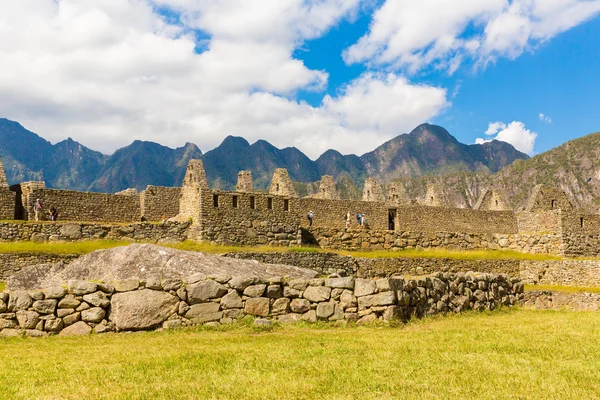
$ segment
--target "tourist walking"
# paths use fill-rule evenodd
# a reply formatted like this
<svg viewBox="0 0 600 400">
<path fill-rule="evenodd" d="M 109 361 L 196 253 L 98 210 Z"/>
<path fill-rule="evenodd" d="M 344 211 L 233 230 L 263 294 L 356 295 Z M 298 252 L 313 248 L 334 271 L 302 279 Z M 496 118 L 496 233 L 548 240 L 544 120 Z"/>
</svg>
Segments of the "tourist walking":
<svg viewBox="0 0 600 400">
<path fill-rule="evenodd" d="M 365 227 L 366 225 L 366 215 L 363 213 L 362 212 L 361 219 L 361 224 L 360 222 L 361 227 Z"/>
<path fill-rule="evenodd" d="M 55 221 L 57 220 L 58 212 L 54 205 L 51 205 L 50 210 L 49 208 L 49 213 L 50 219 L 51 221 Z"/>
<path fill-rule="evenodd" d="M 357 225 L 361 226 L 362 215 L 359 211 L 356 216 L 357 221 Z"/>
<path fill-rule="evenodd" d="M 34 207 L 35 221 L 39 221 L 41 216 L 41 214 L 43 207 L 40 199 L 37 199 L 35 204 Z"/>
<path fill-rule="evenodd" d="M 350 211 L 348 211 L 345 218 L 346 228 L 347 229 L 349 229 L 351 225 L 351 215 Z"/>
<path fill-rule="evenodd" d="M 307 218 L 309 222 L 309 227 L 312 227 L 313 219 L 313 211 L 309 211 L 308 216 L 307 214 Z"/>
</svg>

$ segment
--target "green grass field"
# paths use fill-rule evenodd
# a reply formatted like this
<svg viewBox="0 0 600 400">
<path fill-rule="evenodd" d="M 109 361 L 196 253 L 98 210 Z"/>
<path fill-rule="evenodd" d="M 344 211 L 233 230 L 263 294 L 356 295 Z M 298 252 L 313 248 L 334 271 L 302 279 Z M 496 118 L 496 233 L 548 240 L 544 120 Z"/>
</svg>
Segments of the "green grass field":
<svg viewBox="0 0 600 400">
<path fill-rule="evenodd" d="M 126 334 L 95 335 L 76 338 L 0 339 L 1 383 L 0 398 L 5 399 L 387 399 L 600 399 L 600 313 L 586 313 L 518 310 L 432 318 L 397 327 L 333 327 L 328 325 L 275 327 L 272 331 L 259 332 L 241 325 L 225 329 L 204 329 Z"/>
<path fill-rule="evenodd" d="M 552 260 L 560 260 L 562 257 L 540 254 L 526 254 L 513 251 L 497 250 L 486 250 L 456 251 L 441 249 L 390 251 L 364 251 L 358 252 L 340 251 L 310 247 L 292 248 L 263 246 L 257 247 L 227 246 L 219 246 L 189 241 L 178 243 L 162 245 L 181 250 L 205 252 L 211 254 L 220 254 L 232 252 L 309 252 L 313 253 L 322 252 L 333 252 L 344 255 L 350 255 L 355 257 L 374 258 L 439 258 L 461 260 L 537 260 L 541 261 Z M 97 241 L 38 243 L 34 242 L 12 242 L 0 243 L 0 253 L 38 253 L 61 254 L 86 254 L 93 251 L 127 245 L 132 243 L 125 241 L 96 240 Z"/>
</svg>

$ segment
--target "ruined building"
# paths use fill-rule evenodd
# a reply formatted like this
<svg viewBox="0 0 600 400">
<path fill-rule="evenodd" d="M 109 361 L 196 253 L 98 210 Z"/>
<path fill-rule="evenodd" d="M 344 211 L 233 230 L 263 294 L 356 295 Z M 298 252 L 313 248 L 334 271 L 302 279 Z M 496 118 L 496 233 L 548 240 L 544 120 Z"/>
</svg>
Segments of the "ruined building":
<svg viewBox="0 0 600 400">
<path fill-rule="evenodd" d="M 332 176 L 328 175 L 323 176 L 319 184 L 319 188 L 317 193 L 311 196 L 311 197 L 319 199 L 340 200 L 340 197 L 337 190 L 335 182 Z"/>
<path fill-rule="evenodd" d="M 375 178 L 367 178 L 365 181 L 363 191 L 363 198 L 362 196 L 363 201 L 372 202 L 384 202 L 385 200 L 383 190 Z"/>
</svg>

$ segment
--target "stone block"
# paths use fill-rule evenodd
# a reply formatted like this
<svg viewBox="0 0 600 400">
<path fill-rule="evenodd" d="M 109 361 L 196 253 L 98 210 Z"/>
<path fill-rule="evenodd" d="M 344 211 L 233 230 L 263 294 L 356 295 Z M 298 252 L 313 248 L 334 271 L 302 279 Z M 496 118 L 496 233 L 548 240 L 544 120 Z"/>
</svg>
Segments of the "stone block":
<svg viewBox="0 0 600 400">
<path fill-rule="evenodd" d="M 374 294 L 376 292 L 377 288 L 375 281 L 368 279 L 356 279 L 355 284 L 354 296 L 358 297 L 365 296 Z"/>
<path fill-rule="evenodd" d="M 257 285 L 252 285 L 247 287 L 243 292 L 244 295 L 250 297 L 262 297 L 264 294 L 267 287 L 267 286 L 263 284 L 259 284 Z"/>
<path fill-rule="evenodd" d="M 95 307 L 81 312 L 81 319 L 86 322 L 98 323 L 104 319 L 106 315 L 106 313 L 102 308 L 98 307 Z"/>
<path fill-rule="evenodd" d="M 243 306 L 242 298 L 239 296 L 236 290 L 231 290 L 229 293 L 221 298 L 221 305 L 223 309 L 242 308 Z"/>
<path fill-rule="evenodd" d="M 68 282 L 68 292 L 71 294 L 80 296 L 91 293 L 97 291 L 97 284 L 90 282 L 84 281 L 72 280 Z"/>
<path fill-rule="evenodd" d="M 47 299 L 60 299 L 64 297 L 67 293 L 66 289 L 60 286 L 57 286 L 49 288 L 43 290 L 44 295 L 46 300 Z"/>
<path fill-rule="evenodd" d="M 246 301 L 244 310 L 247 314 L 255 316 L 260 316 L 265 317 L 269 315 L 270 309 L 270 299 L 266 298 L 251 298 Z"/>
<path fill-rule="evenodd" d="M 329 278 L 325 280 L 325 286 L 336 289 L 346 289 L 353 290 L 354 288 L 354 278 L 352 277 L 342 277 L 338 278 Z"/>
<path fill-rule="evenodd" d="M 48 300 L 39 300 L 34 302 L 33 305 L 33 309 L 40 314 L 44 314 L 45 315 L 50 314 L 54 314 L 55 311 L 57 306 L 57 300 L 55 299 L 52 299 Z"/>
<path fill-rule="evenodd" d="M 105 294 L 101 291 L 97 291 L 97 292 L 89 294 L 83 296 L 83 300 L 88 303 L 94 306 L 98 307 L 107 308 L 110 303 L 110 301 Z"/>
<path fill-rule="evenodd" d="M 30 294 L 24 291 L 15 291 L 10 294 L 8 305 L 8 311 L 15 312 L 23 310 L 26 310 L 31 307 L 33 303 L 33 299 Z"/>
<path fill-rule="evenodd" d="M 324 286 L 310 286 L 303 292 L 303 297 L 308 300 L 315 303 L 326 301 L 330 299 L 331 292 L 331 288 Z"/>
<path fill-rule="evenodd" d="M 195 304 L 207 301 L 207 300 L 215 298 L 219 298 L 227 294 L 227 288 L 224 286 L 214 281 L 210 280 L 205 280 L 207 281 L 202 281 L 187 287 L 188 296 L 188 300 L 190 304 Z"/>
<path fill-rule="evenodd" d="M 16 312 L 16 317 L 20 327 L 24 329 L 35 329 L 39 321 L 39 314 L 34 311 L 27 311 L 21 310 Z"/>
<path fill-rule="evenodd" d="M 219 311 L 220 307 L 218 303 L 203 303 L 192 305 L 186 314 L 186 317 L 190 319 L 196 323 L 203 323 L 215 321 L 219 321 L 223 316 L 223 312 Z"/>
<path fill-rule="evenodd" d="M 332 301 L 328 302 L 322 302 L 317 305 L 316 314 L 317 314 L 317 318 L 321 320 L 326 320 L 331 316 L 334 314 L 335 305 L 336 303 Z"/>
<path fill-rule="evenodd" d="M 152 328 L 161 325 L 168 317 L 177 312 L 179 304 L 179 299 L 175 296 L 164 292 L 160 292 L 146 289 L 129 292 L 119 293 L 112 296 L 111 303 L 112 320 L 115 324 L 117 330 L 140 330 Z"/>
<path fill-rule="evenodd" d="M 140 285 L 140 283 L 138 279 L 128 279 L 124 280 L 120 280 L 112 282 L 116 292 L 126 292 L 130 291 L 137 290 Z"/>
<path fill-rule="evenodd" d="M 290 299 L 286 298 L 280 298 L 276 300 L 275 300 L 272 307 L 272 313 L 276 315 L 280 314 L 284 314 L 287 313 L 290 305 Z"/>
<path fill-rule="evenodd" d="M 396 297 L 394 292 L 388 291 L 389 292 L 384 292 L 373 295 L 358 297 L 358 305 L 360 309 L 371 307 L 382 306 L 394 305 L 396 302 Z"/>
<path fill-rule="evenodd" d="M 86 323 L 82 321 L 79 321 L 63 329 L 59 334 L 61 336 L 81 336 L 88 335 L 92 332 L 92 328 Z"/>
</svg>

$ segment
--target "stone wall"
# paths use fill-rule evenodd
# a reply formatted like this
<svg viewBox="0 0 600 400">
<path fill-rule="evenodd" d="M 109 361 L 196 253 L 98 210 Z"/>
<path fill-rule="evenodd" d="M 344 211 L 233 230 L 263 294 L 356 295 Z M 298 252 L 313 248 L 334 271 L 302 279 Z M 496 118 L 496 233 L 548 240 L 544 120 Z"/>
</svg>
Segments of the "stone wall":
<svg viewBox="0 0 600 400">
<path fill-rule="evenodd" d="M 180 188 L 152 186 L 148 186 L 145 191 L 141 192 L 140 197 L 141 215 L 145 217 L 147 221 L 160 221 L 175 217 L 179 214 L 179 204 L 181 192 Z"/>
<path fill-rule="evenodd" d="M 419 232 L 450 232 L 473 233 L 505 234 L 518 233 L 517 221 L 514 213 L 507 211 L 482 211 L 466 209 L 420 206 L 415 206 L 411 207 L 397 208 L 396 230 Z"/>
<path fill-rule="evenodd" d="M 562 234 L 561 210 L 549 210 L 551 211 L 529 212 L 520 212 L 516 214 L 519 233 L 551 233 Z"/>
<path fill-rule="evenodd" d="M 15 219 L 15 198 L 16 194 L 8 189 L 8 187 L 0 187 L 0 220 L 11 220 Z"/>
<path fill-rule="evenodd" d="M 364 183 L 362 200 L 366 202 L 381 202 L 381 203 L 385 202 L 385 198 L 384 193 L 382 187 L 378 183 L 376 179 L 371 177 L 366 179 Z"/>
<path fill-rule="evenodd" d="M 108 224 L 53 222 L 25 223 L 0 222 L 0 242 L 29 241 L 43 242 L 48 241 L 73 241 L 106 239 L 111 240 L 125 240 L 145 242 L 176 242 L 186 240 L 190 222 L 169 222 L 157 224 L 142 223 L 128 224 Z"/>
<path fill-rule="evenodd" d="M 28 220 L 35 220 L 33 209 L 36 199 L 40 199 L 44 207 L 43 216 L 47 220 L 49 206 L 54 205 L 58 211 L 58 219 L 66 221 L 109 222 L 133 222 L 140 221 L 141 215 L 140 204 L 140 200 L 138 196 L 127 196 L 99 193 L 49 189 L 44 188 L 31 191 L 27 197 L 27 202 L 23 204 L 27 211 Z"/>
<path fill-rule="evenodd" d="M 513 306 L 523 297 L 523 285 L 517 280 L 500 275 L 482 274 L 446 274 L 417 279 L 407 279 L 396 277 L 371 280 L 337 276 L 308 280 L 273 278 L 267 281 L 244 277 L 217 276 L 210 279 L 198 276 L 185 282 L 175 279 L 150 278 L 145 281 L 134 279 L 109 283 L 70 281 L 66 288 L 60 286 L 33 292 L 0 293 L 0 336 L 26 335 L 36 337 L 58 334 L 63 335 L 84 335 L 94 332 L 98 333 L 180 327 L 198 324 L 229 324 L 248 315 L 260 318 L 255 324 L 271 324 L 266 318 L 284 323 L 300 321 L 344 321 L 364 323 L 397 319 L 401 320 L 448 312 L 457 313 L 466 310 L 493 310 L 501 305 Z"/>
<path fill-rule="evenodd" d="M 531 195 L 525 208 L 525 211 L 531 212 L 535 212 L 555 210 L 572 210 L 574 207 L 564 191 L 556 187 L 552 187 L 543 185 L 537 185 L 533 190 Z"/>
<path fill-rule="evenodd" d="M 523 303 L 523 307 L 541 310 L 561 310 L 584 311 L 600 311 L 600 294 L 592 293 L 566 293 L 546 291 L 529 291 L 524 294 Z"/>
<path fill-rule="evenodd" d="M 588 287 L 600 287 L 600 261 L 594 260 L 558 260 L 554 261 L 524 261 L 520 262 L 521 276 L 524 282 L 533 284 L 571 286 Z"/>
<path fill-rule="evenodd" d="M 202 241 L 217 244 L 254 246 L 252 245 L 298 246 L 298 199 L 293 197 L 277 196 L 264 193 L 253 193 L 229 192 L 214 190 L 207 191 L 201 190 L 200 215 L 197 238 Z"/>
<path fill-rule="evenodd" d="M 299 206 L 298 217 L 302 227 L 308 227 L 308 221 L 306 217 L 309 211 L 313 211 L 313 229 L 324 228 L 334 228 L 340 231 L 344 230 L 346 226 L 346 222 L 345 218 L 348 211 L 351 213 L 351 227 L 357 229 L 358 225 L 356 217 L 357 213 L 365 214 L 367 227 L 371 229 L 384 230 L 388 229 L 389 225 L 389 214 L 388 207 L 383 203 L 367 201 L 341 201 L 307 198 L 303 198 L 299 200 Z"/>
<path fill-rule="evenodd" d="M 5 254 L 0 254 L 0 281 L 6 280 L 8 277 L 26 267 L 35 265 L 46 264 L 51 264 L 61 262 L 67 264 L 81 256 L 75 254 L 69 255 L 54 254 L 34 253 L 7 253 Z"/>
</svg>

